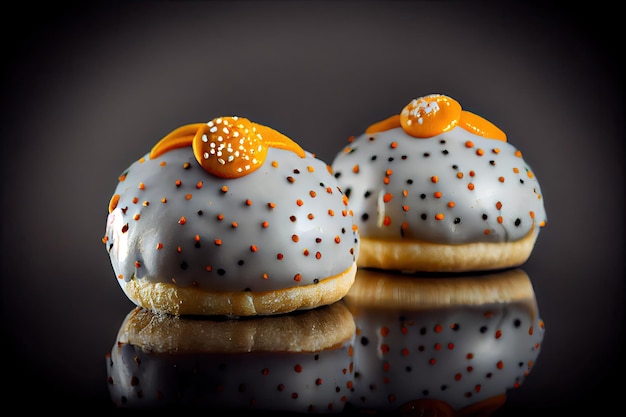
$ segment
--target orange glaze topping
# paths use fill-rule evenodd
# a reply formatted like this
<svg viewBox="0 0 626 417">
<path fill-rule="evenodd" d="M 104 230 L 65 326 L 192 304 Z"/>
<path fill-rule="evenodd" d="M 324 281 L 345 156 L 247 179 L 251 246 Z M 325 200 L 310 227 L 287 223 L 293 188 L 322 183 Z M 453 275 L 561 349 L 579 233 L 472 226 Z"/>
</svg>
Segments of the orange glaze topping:
<svg viewBox="0 0 626 417">
<path fill-rule="evenodd" d="M 216 118 L 205 124 L 191 124 L 180 127 L 161 139 L 152 149 L 149 157 L 153 159 L 171 150 L 191 145 L 196 159 L 205 170 L 214 175 L 224 178 L 237 178 L 254 171 L 264 164 L 269 146 L 292 151 L 302 158 L 306 155 L 302 148 L 288 137 L 273 129 L 253 122 L 247 119 L 234 116 Z"/>
<path fill-rule="evenodd" d="M 458 126 L 476 135 L 506 142 L 506 134 L 492 123 L 478 115 L 462 109 L 457 101 L 447 96 L 438 94 L 432 94 L 411 101 L 399 114 L 373 124 L 366 129 L 367 135 L 400 127 L 408 134 L 417 138 L 429 138 L 448 131 Z"/>
</svg>

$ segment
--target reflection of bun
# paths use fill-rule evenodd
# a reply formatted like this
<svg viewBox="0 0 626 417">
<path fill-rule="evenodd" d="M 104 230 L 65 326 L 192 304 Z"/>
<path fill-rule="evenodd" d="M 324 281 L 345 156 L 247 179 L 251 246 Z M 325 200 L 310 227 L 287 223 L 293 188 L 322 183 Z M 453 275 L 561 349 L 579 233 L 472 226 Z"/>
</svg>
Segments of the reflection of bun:
<svg viewBox="0 0 626 417">
<path fill-rule="evenodd" d="M 235 319 L 187 318 L 156 314 L 139 307 L 129 313 L 120 328 L 116 342 L 108 358 L 109 390 L 113 401 L 118 407 L 139 409 L 175 406 L 197 406 L 212 409 L 261 410 L 308 412 L 314 411 L 340 412 L 347 401 L 353 379 L 352 351 L 356 324 L 343 302 L 311 310 L 265 317 Z"/>
<path fill-rule="evenodd" d="M 506 141 L 506 135 L 498 128 L 483 118 L 464 110 L 453 98 L 440 95 L 431 95 L 414 100 L 399 114 L 369 127 L 363 134 L 354 138 L 334 159 L 332 166 L 340 185 L 349 199 L 361 237 L 361 247 L 358 266 L 409 271 L 456 272 L 497 269 L 522 265 L 530 255 L 541 228 L 546 224 L 546 215 L 539 183 L 520 151 Z"/>
<path fill-rule="evenodd" d="M 355 382 L 351 405 L 364 410 L 394 410 L 417 415 L 440 415 L 487 416 L 504 404 L 507 390 L 519 387 L 530 372 L 538 356 L 545 326 L 539 316 L 534 292 L 528 276 L 520 269 L 463 277 L 406 275 L 360 269 L 354 285 L 345 299 L 356 321 L 358 338 L 355 342 Z"/>
<path fill-rule="evenodd" d="M 139 306 L 176 315 L 222 315 L 245 316 L 283 313 L 332 303 L 344 296 L 354 280 L 358 250 L 358 237 L 344 196 L 326 164 L 280 133 L 243 118 L 223 117 L 206 123 L 183 126 L 165 137 L 150 152 L 131 165 L 122 175 L 111 199 L 104 241 L 119 283 L 128 297 Z"/>
</svg>

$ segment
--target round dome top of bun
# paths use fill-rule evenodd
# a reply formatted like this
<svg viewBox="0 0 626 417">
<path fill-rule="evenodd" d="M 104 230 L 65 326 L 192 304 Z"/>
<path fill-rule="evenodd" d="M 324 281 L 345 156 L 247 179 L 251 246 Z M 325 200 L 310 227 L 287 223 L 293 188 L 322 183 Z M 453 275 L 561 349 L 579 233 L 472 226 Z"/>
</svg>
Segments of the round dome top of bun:
<svg viewBox="0 0 626 417">
<path fill-rule="evenodd" d="M 335 157 L 332 166 L 340 186 L 348 197 L 361 238 L 360 266 L 419 271 L 448 271 L 457 272 L 519 266 L 529 257 L 540 230 L 547 222 L 543 196 L 537 177 L 518 149 L 508 142 L 504 132 L 486 119 L 463 109 L 454 98 L 439 94 L 426 96 L 413 100 L 396 115 L 371 125 L 363 134 L 350 138 L 349 143 Z"/>
<path fill-rule="evenodd" d="M 346 200 L 328 165 L 284 135 L 270 128 L 239 117 L 220 117 L 209 122 L 182 126 L 159 141 L 151 151 L 132 164 L 121 175 L 110 204 L 104 241 L 118 281 L 131 300 L 143 307 L 175 314 L 218 314 L 241 315 L 272 314 L 331 303 L 345 294 L 353 280 L 359 241 Z"/>
</svg>

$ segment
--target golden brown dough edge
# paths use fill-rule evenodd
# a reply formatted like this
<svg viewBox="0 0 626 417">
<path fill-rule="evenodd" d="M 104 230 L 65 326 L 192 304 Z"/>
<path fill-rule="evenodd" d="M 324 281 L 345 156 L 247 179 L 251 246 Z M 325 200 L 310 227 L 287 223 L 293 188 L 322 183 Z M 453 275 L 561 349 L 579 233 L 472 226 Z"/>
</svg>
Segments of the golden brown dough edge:
<svg viewBox="0 0 626 417">
<path fill-rule="evenodd" d="M 368 238 L 361 236 L 360 251 L 357 262 L 359 267 L 365 267 L 412 272 L 454 272 L 485 271 L 520 266 L 528 259 L 533 249 L 537 236 L 534 226 L 529 233 L 522 239 L 514 242 L 495 243 L 491 242 L 481 242 L 455 245 L 449 244 L 440 244 L 414 240 L 406 241 L 396 241 Z"/>
<path fill-rule="evenodd" d="M 188 318 L 152 312 L 141 307 L 137 307 L 129 313 L 120 328 L 117 339 L 118 343 L 130 343 L 147 351 L 165 353 L 194 353 L 289 352 L 316 352 L 327 349 L 339 348 L 354 336 L 356 328 L 352 315 L 343 302 L 337 302 L 330 305 L 305 311 L 300 314 L 289 314 L 243 319 L 218 320 L 206 318 Z"/>
<path fill-rule="evenodd" d="M 159 313 L 166 313 L 178 316 L 183 315 L 216 315 L 239 316 L 269 315 L 285 313 L 297 310 L 309 309 L 334 303 L 342 298 L 348 291 L 354 282 L 357 266 L 354 262 L 351 267 L 342 273 L 320 281 L 316 284 L 289 288 L 261 293 L 239 291 L 225 292 L 206 291 L 195 288 L 180 288 L 168 283 L 157 283 L 142 279 L 133 278 L 128 283 L 123 283 L 122 288 L 128 297 L 137 305 Z"/>
</svg>

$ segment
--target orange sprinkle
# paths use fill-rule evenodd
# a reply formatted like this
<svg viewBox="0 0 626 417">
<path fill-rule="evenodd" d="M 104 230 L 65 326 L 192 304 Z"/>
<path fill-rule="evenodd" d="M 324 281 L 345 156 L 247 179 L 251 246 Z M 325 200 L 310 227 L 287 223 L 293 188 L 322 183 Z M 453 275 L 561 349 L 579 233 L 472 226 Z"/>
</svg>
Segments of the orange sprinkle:
<svg viewBox="0 0 626 417">
<path fill-rule="evenodd" d="M 462 172 L 457 172 L 456 176 L 460 179 L 462 179 L 464 175 Z"/>
<path fill-rule="evenodd" d="M 199 235 L 195 235 L 194 238 L 195 241 L 198 242 L 200 241 L 200 237 Z"/>
<path fill-rule="evenodd" d="M 455 203 L 453 201 L 449 201 L 447 204 L 447 206 L 451 208 L 455 207 Z"/>
<path fill-rule="evenodd" d="M 112 196 L 109 203 L 109 208 L 108 210 L 110 214 L 113 210 L 114 211 L 118 204 L 120 199 L 120 195 L 118 194 L 116 194 Z"/>
<path fill-rule="evenodd" d="M 161 200 L 162 203 L 166 203 L 167 201 L 167 200 L 164 196 Z"/>
<path fill-rule="evenodd" d="M 135 205 L 138 201 L 138 198 L 136 197 L 135 196 L 132 200 L 132 201 Z"/>
<path fill-rule="evenodd" d="M 271 166 L 275 168 L 278 167 L 279 163 L 278 165 L 278 162 L 274 160 L 274 161 L 271 162 Z"/>
<path fill-rule="evenodd" d="M 504 368 L 504 364 L 503 361 L 498 361 L 496 365 L 496 366 L 498 369 L 502 369 Z"/>
<path fill-rule="evenodd" d="M 185 197 L 186 200 L 191 200 L 192 198 L 192 194 L 186 194 Z"/>
<path fill-rule="evenodd" d="M 145 184 L 142 182 L 140 182 L 139 187 L 139 189 L 144 190 L 145 190 Z"/>
<path fill-rule="evenodd" d="M 215 245 L 219 246 L 222 245 L 222 241 L 221 239 L 217 239 L 217 237 L 214 241 Z"/>
<path fill-rule="evenodd" d="M 182 248 L 181 246 L 177 246 L 177 251 L 178 253 L 182 253 Z"/>
<path fill-rule="evenodd" d="M 349 142 L 351 143 L 352 142 L 355 140 L 355 136 L 351 135 L 353 136 L 349 136 L 348 141 Z"/>
<path fill-rule="evenodd" d="M 183 215 L 179 220 L 178 223 L 182 225 L 184 225 L 186 223 L 186 219 Z"/>
<path fill-rule="evenodd" d="M 490 230 L 489 229 L 485 229 L 484 232 L 485 235 L 489 235 L 490 234 Z"/>
<path fill-rule="evenodd" d="M 444 218 L 444 214 L 440 213 L 438 213 L 435 215 L 435 219 L 438 220 L 443 220 Z"/>
<path fill-rule="evenodd" d="M 267 228 L 269 225 L 270 224 L 266 221 L 263 221 L 261 225 L 263 228 Z"/>
<path fill-rule="evenodd" d="M 282 260 L 284 257 L 285 256 L 281 253 L 279 253 L 278 252 L 277 257 L 278 260 Z"/>
<path fill-rule="evenodd" d="M 103 243 L 109 242 L 107 241 L 109 240 L 108 236 L 103 236 L 101 240 L 102 242 Z"/>
<path fill-rule="evenodd" d="M 124 279 L 124 275 L 123 274 L 119 274 L 121 275 L 118 275 L 118 279 Z"/>
<path fill-rule="evenodd" d="M 159 242 L 156 246 L 156 249 L 159 250 L 163 248 L 163 244 Z"/>
<path fill-rule="evenodd" d="M 438 182 L 438 176 L 432 176 L 431 178 L 431 182 L 436 183 Z"/>
<path fill-rule="evenodd" d="M 534 211 L 529 211 L 529 214 L 532 219 L 536 218 L 535 217 L 535 215 Z"/>
<path fill-rule="evenodd" d="M 267 273 L 263 273 L 262 276 L 263 279 L 266 280 L 270 277 L 269 276 Z"/>
<path fill-rule="evenodd" d="M 217 220 L 222 221 L 224 219 L 224 215 L 220 213 L 221 214 L 219 214 L 216 216 Z"/>
<path fill-rule="evenodd" d="M 386 203 L 392 200 L 393 197 L 391 193 L 386 193 L 383 197 L 383 201 Z"/>
<path fill-rule="evenodd" d="M 148 201 L 144 201 L 142 204 L 142 205 L 147 207 L 147 205 L 148 207 L 150 203 Z"/>
<path fill-rule="evenodd" d="M 499 200 L 496 204 L 496 206 L 497 210 L 501 210 L 502 206 L 502 204 Z"/>
<path fill-rule="evenodd" d="M 500 149 L 498 148 L 493 148 L 492 151 L 495 155 L 496 154 L 500 153 Z"/>
<path fill-rule="evenodd" d="M 436 198 L 440 198 L 442 197 L 442 193 L 438 191 L 436 192 L 432 195 Z"/>
<path fill-rule="evenodd" d="M 296 203 L 298 206 L 302 206 L 304 203 L 301 199 L 297 199 Z"/>
<path fill-rule="evenodd" d="M 309 250 L 308 249 L 304 249 L 303 251 L 303 255 L 306 256 L 310 255 L 309 254 Z"/>
<path fill-rule="evenodd" d="M 316 196 L 316 192 L 314 190 L 310 190 L 309 195 L 311 196 L 309 197 L 315 198 Z"/>
<path fill-rule="evenodd" d="M 135 268 L 140 268 L 141 266 L 141 265 L 139 261 L 136 261 L 135 264 Z"/>
<path fill-rule="evenodd" d="M 465 145 L 468 148 L 472 148 L 474 145 L 475 144 L 471 141 L 467 141 L 466 140 Z"/>
<path fill-rule="evenodd" d="M 505 178 L 501 176 L 498 178 L 499 182 L 503 183 L 505 182 Z"/>
<path fill-rule="evenodd" d="M 208 272 L 212 271 L 212 266 L 208 265 L 206 267 L 205 265 L 205 270 Z"/>
<path fill-rule="evenodd" d="M 138 213 L 134 215 L 133 218 L 135 220 L 139 220 L 140 218 L 140 214 Z"/>
<path fill-rule="evenodd" d="M 315 171 L 314 167 L 310 165 L 308 165 L 307 168 L 308 172 L 312 172 L 311 173 Z"/>
<path fill-rule="evenodd" d="M 330 210 L 329 208 L 328 213 L 330 216 L 334 216 L 335 214 L 333 210 L 331 208 Z"/>
<path fill-rule="evenodd" d="M 397 148 L 398 145 L 397 142 L 393 142 L 390 144 L 390 148 L 394 149 Z"/>
<path fill-rule="evenodd" d="M 387 176 L 391 176 L 393 174 L 393 170 L 392 169 L 388 169 L 385 171 L 385 175 Z"/>
<path fill-rule="evenodd" d="M 470 172 L 469 170 L 469 174 L 472 178 L 473 177 L 475 176 L 475 173 L 472 169 Z"/>
<path fill-rule="evenodd" d="M 272 209 L 276 207 L 276 204 L 272 202 L 270 202 L 266 205 L 268 205 L 268 207 Z"/>
<path fill-rule="evenodd" d="M 196 187 L 197 189 L 201 189 L 203 185 L 203 181 L 199 181 L 196 185 Z"/>
<path fill-rule="evenodd" d="M 498 216 L 497 219 L 498 223 L 502 224 L 503 222 L 503 218 L 502 216 Z"/>
<path fill-rule="evenodd" d="M 165 161 L 161 161 L 160 163 L 160 167 L 161 165 L 162 167 L 167 165 L 167 162 Z"/>
<path fill-rule="evenodd" d="M 291 236 L 293 242 L 298 242 L 299 240 L 299 236 L 295 234 L 293 234 L 292 237 Z"/>
<path fill-rule="evenodd" d="M 385 184 L 389 184 L 390 180 L 390 179 L 387 175 L 385 178 L 384 176 L 383 183 Z"/>
<path fill-rule="evenodd" d="M 528 170 L 530 171 L 527 171 L 527 175 L 529 178 L 533 178 L 534 177 L 534 173 L 533 175 L 532 171 Z"/>
<path fill-rule="evenodd" d="M 127 174 L 122 174 L 122 175 L 118 177 L 118 181 L 121 182 L 123 182 L 126 178 Z"/>
<path fill-rule="evenodd" d="M 408 190 L 404 189 L 402 192 L 403 197 L 407 197 L 408 195 Z"/>
<path fill-rule="evenodd" d="M 245 203 L 247 206 L 251 206 L 252 205 L 252 201 L 250 199 L 246 199 L 245 202 Z"/>
<path fill-rule="evenodd" d="M 467 187 L 469 190 L 474 190 L 474 188 L 475 188 L 473 183 L 469 183 Z"/>
<path fill-rule="evenodd" d="M 300 273 L 296 273 L 294 277 L 294 281 L 299 282 L 300 282 L 302 277 Z"/>
<path fill-rule="evenodd" d="M 326 187 L 326 191 L 328 194 L 332 194 L 333 192 L 332 188 L 330 187 Z"/>
<path fill-rule="evenodd" d="M 517 150 L 516 150 L 514 154 L 516 157 L 520 157 L 521 159 L 522 155 L 521 151 Z"/>
<path fill-rule="evenodd" d="M 408 212 L 409 211 L 409 207 L 408 205 L 404 205 L 403 204 L 402 209 L 404 212 Z"/>
<path fill-rule="evenodd" d="M 337 234 L 334 239 L 335 243 L 339 244 L 341 241 L 340 237 Z"/>
<path fill-rule="evenodd" d="M 257 246 L 255 245 L 251 245 L 250 248 L 251 252 L 257 252 L 258 250 Z"/>
<path fill-rule="evenodd" d="M 176 187 L 180 187 L 182 185 L 182 181 L 179 179 L 175 181 L 175 183 Z"/>
<path fill-rule="evenodd" d="M 228 187 L 225 185 L 223 186 L 222 186 L 220 190 L 222 191 L 220 192 L 226 193 L 228 191 Z"/>
<path fill-rule="evenodd" d="M 385 215 L 383 220 L 383 224 L 386 226 L 389 226 L 391 224 L 391 220 L 390 216 L 386 215 Z"/>
<path fill-rule="evenodd" d="M 233 228 L 237 228 L 238 227 L 238 223 L 235 221 L 234 220 L 231 224 L 232 229 Z"/>
<path fill-rule="evenodd" d="M 315 256 L 317 260 L 318 259 L 321 259 L 322 256 L 320 252 L 316 252 Z"/>
<path fill-rule="evenodd" d="M 310 220 L 314 219 L 314 217 L 313 213 L 308 213 L 307 218 Z"/>
<path fill-rule="evenodd" d="M 354 173 L 358 173 L 360 169 L 359 166 L 360 165 L 355 165 L 352 169 L 352 170 Z"/>
<path fill-rule="evenodd" d="M 143 157 L 142 156 L 139 160 L 139 163 L 144 163 L 145 162 L 145 158 Z"/>
<path fill-rule="evenodd" d="M 513 170 L 514 173 L 519 173 L 519 169 L 516 167 L 514 167 Z"/>
</svg>

